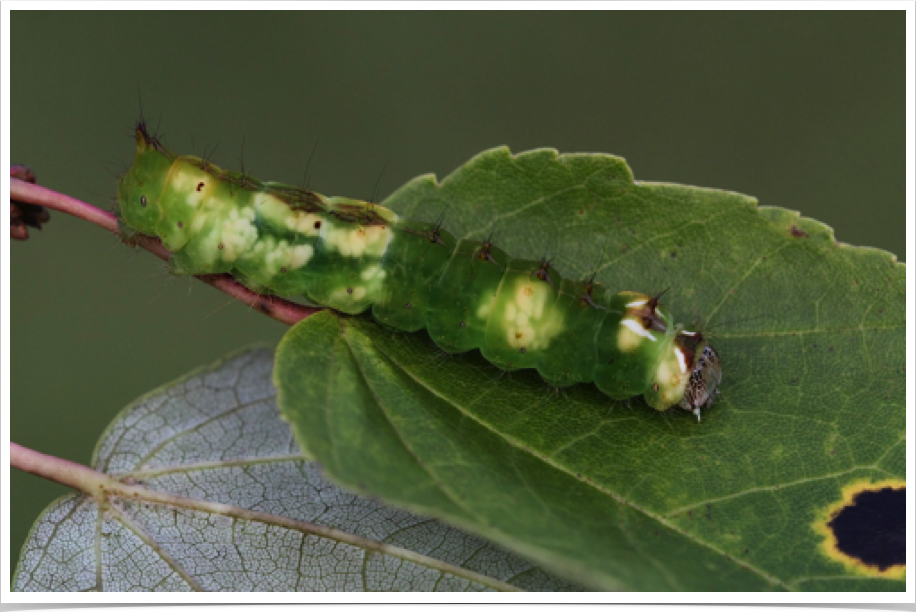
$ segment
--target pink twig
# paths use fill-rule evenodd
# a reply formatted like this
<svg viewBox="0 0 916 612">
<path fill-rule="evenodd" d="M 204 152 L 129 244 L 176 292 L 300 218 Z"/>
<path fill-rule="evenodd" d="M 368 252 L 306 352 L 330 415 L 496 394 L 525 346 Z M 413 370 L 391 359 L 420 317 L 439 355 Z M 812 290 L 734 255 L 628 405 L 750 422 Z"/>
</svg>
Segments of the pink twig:
<svg viewBox="0 0 916 612">
<path fill-rule="evenodd" d="M 60 458 L 44 454 L 22 446 L 14 442 L 10 442 L 10 466 L 24 471 L 93 495 L 103 494 L 104 485 L 110 478 L 88 467 Z"/>
<path fill-rule="evenodd" d="M 63 212 L 88 221 L 113 233 L 118 234 L 118 222 L 115 215 L 72 197 L 16 178 L 10 178 L 10 196 L 12 200 L 33 204 Z M 228 274 L 196 275 L 199 280 L 216 288 L 239 301 L 276 320 L 286 324 L 292 325 L 322 309 L 304 306 L 278 297 L 259 294 L 250 290 L 237 282 Z M 143 236 L 139 236 L 136 241 L 138 245 L 164 260 L 168 261 L 170 254 L 158 239 Z"/>
</svg>

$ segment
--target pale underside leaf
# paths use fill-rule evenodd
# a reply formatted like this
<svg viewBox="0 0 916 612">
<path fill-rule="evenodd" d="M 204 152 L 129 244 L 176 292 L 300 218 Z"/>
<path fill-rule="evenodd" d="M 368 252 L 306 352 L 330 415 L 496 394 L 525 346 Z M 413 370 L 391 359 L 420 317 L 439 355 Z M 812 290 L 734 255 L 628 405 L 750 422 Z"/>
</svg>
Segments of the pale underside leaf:
<svg viewBox="0 0 916 612">
<path fill-rule="evenodd" d="M 573 590 L 578 587 L 544 572 L 530 562 L 476 536 L 470 536 L 450 526 L 342 490 L 322 478 L 320 466 L 304 460 L 287 425 L 278 416 L 271 378 L 272 352 L 262 348 L 235 356 L 145 396 L 123 411 L 99 441 L 92 467 L 124 483 L 124 490 L 112 489 L 104 499 L 80 493 L 56 500 L 37 521 L 24 548 L 12 588 L 21 591 L 420 591 Z"/>
</svg>

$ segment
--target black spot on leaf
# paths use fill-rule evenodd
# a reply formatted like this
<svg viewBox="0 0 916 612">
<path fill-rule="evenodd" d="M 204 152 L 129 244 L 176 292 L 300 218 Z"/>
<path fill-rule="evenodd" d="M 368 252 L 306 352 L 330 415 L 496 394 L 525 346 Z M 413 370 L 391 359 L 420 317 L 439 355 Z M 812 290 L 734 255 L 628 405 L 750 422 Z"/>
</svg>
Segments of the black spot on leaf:
<svg viewBox="0 0 916 612">
<path fill-rule="evenodd" d="M 886 487 L 876 490 L 866 490 L 859 493 L 853 498 L 852 504 L 842 507 L 828 524 L 836 539 L 837 547 L 842 553 L 867 565 L 878 567 L 881 572 L 894 565 L 906 565 L 906 510 L 905 487 L 897 488 Z"/>
</svg>

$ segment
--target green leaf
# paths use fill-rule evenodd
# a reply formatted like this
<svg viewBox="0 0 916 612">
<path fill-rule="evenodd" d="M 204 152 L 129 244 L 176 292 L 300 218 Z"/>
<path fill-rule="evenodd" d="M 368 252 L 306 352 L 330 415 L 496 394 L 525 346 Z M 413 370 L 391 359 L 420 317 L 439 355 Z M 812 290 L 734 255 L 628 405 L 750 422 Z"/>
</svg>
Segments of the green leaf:
<svg viewBox="0 0 916 612">
<path fill-rule="evenodd" d="M 503 147 L 484 152 L 438 184 L 433 176 L 419 176 L 384 202 L 404 216 L 434 219 L 445 211 L 446 227 L 460 237 L 487 238 L 516 257 L 550 257 L 563 276 L 584 277 L 594 272 L 612 290 L 667 291 L 663 300 L 681 321 L 699 320 L 710 332 L 723 364 L 722 396 L 700 423 L 685 411 L 654 412 L 638 398 L 630 404 L 613 402 L 589 384 L 554 391 L 531 370 L 503 374 L 476 353 L 445 357 L 424 333 L 406 334 L 385 330 L 367 318 L 321 313 L 294 326 L 278 348 L 275 373 L 281 407 L 306 455 L 321 462 L 331 479 L 403 507 L 440 517 L 517 550 L 571 579 L 603 589 L 672 590 L 904 590 L 903 566 L 867 567 L 830 549 L 827 524 L 842 504 L 870 482 L 905 487 L 905 267 L 886 252 L 837 244 L 829 227 L 779 208 L 757 208 L 754 199 L 725 191 L 634 181 L 624 160 L 606 155 L 558 155 L 550 149 L 512 155 Z M 883 534 L 902 545 L 904 533 Z M 882 527 L 865 520 L 866 531 Z"/>
<path fill-rule="evenodd" d="M 97 446 L 92 466 L 113 478 L 107 479 L 104 497 L 73 493 L 52 503 L 34 525 L 13 581 L 13 589 L 24 591 L 275 591 L 330 591 L 577 590 L 572 584 L 556 578 L 495 545 L 440 523 L 345 492 L 322 479 L 320 467 L 303 459 L 288 426 L 279 419 L 271 380 L 272 352 L 263 349 L 246 352 L 192 374 L 143 397 L 116 417 Z"/>
</svg>

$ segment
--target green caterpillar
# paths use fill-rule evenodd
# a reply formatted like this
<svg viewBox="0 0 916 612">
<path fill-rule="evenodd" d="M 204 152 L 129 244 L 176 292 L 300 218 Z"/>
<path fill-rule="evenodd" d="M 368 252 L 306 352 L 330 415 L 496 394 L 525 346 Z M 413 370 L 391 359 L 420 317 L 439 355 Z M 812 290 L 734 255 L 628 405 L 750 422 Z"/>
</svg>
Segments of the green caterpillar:
<svg viewBox="0 0 916 612">
<path fill-rule="evenodd" d="M 449 354 L 479 349 L 485 358 L 502 369 L 536 368 L 545 381 L 557 387 L 591 382 L 612 399 L 623 399 L 642 394 L 649 406 L 662 411 L 676 404 L 700 417 L 700 409 L 713 405 L 722 375 L 718 355 L 699 332 L 686 330 L 651 296 L 625 291 L 613 295 L 598 282 L 565 280 L 547 261 L 513 259 L 489 241 L 458 240 L 435 224 L 399 218 L 394 212 L 376 204 L 339 197 L 328 197 L 300 188 L 256 179 L 217 167 L 197 157 L 172 155 L 140 122 L 136 130 L 136 155 L 132 166 L 119 182 L 118 205 L 121 221 L 133 231 L 159 238 L 172 255 L 168 265 L 177 274 L 230 273 L 240 282 L 257 291 L 282 296 L 304 296 L 312 302 L 352 315 L 370 309 L 376 321 L 409 333 L 425 328 L 435 343 Z"/>
</svg>

